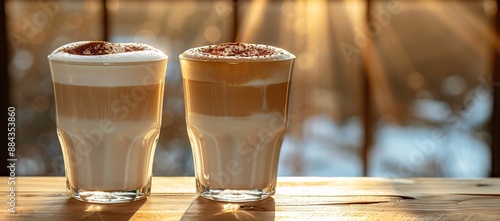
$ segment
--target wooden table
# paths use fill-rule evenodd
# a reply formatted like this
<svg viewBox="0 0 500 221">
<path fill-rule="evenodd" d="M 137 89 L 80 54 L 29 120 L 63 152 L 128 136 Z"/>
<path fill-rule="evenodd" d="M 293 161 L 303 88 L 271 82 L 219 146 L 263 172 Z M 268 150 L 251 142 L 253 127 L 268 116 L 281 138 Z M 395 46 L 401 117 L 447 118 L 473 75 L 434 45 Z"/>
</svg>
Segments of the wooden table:
<svg viewBox="0 0 500 221">
<path fill-rule="evenodd" d="M 442 220 L 500 220 L 500 179 L 495 178 L 483 179 L 417 178 L 406 179 L 364 178 L 280 177 L 278 181 L 277 192 L 272 198 L 258 202 L 237 204 L 233 203 L 219 203 L 198 197 L 195 193 L 193 177 L 153 177 L 152 194 L 148 199 L 126 204 L 108 205 L 84 203 L 68 198 L 65 191 L 65 177 L 16 177 L 16 214 L 11 214 L 8 210 L 7 197 L 9 193 L 7 177 L 0 177 L 0 184 L 0 220 L 130 220 L 285 220 L 413 220 L 417 219 Z"/>
</svg>

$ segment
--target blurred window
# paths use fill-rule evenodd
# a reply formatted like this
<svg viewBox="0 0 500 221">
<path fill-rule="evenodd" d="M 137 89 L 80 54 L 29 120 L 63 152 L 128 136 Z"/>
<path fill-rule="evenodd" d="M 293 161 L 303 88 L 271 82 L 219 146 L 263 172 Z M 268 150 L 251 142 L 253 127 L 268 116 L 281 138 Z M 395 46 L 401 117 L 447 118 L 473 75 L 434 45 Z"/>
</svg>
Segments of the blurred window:
<svg viewBox="0 0 500 221">
<path fill-rule="evenodd" d="M 188 48 L 231 41 L 238 41 L 274 45 L 285 49 L 296 55 L 290 106 L 290 127 L 282 149 L 279 170 L 280 175 L 333 176 L 363 176 L 362 149 L 365 127 L 373 127 L 373 138 L 368 155 L 368 175 L 394 177 L 421 176 L 480 177 L 489 176 L 491 136 L 487 130 L 492 113 L 492 90 L 490 86 L 494 48 L 497 41 L 493 22 L 497 11 L 495 0 L 469 1 L 426 1 L 380 0 L 372 1 L 368 9 L 365 1 L 355 0 L 294 1 L 168 0 L 106 0 L 71 1 L 63 0 L 5 0 L 8 49 L 0 53 L 9 53 L 8 74 L 10 81 L 10 102 L 17 110 L 17 138 L 19 165 L 19 175 L 64 175 L 64 169 L 61 151 L 55 128 L 53 96 L 50 73 L 46 56 L 56 48 L 69 42 L 85 40 L 105 40 L 120 42 L 144 42 L 161 49 L 169 56 L 161 136 L 155 155 L 154 175 L 194 176 L 190 145 L 186 134 L 182 85 L 178 55 Z M 371 118 L 369 126 L 362 118 L 367 116 Z"/>
</svg>

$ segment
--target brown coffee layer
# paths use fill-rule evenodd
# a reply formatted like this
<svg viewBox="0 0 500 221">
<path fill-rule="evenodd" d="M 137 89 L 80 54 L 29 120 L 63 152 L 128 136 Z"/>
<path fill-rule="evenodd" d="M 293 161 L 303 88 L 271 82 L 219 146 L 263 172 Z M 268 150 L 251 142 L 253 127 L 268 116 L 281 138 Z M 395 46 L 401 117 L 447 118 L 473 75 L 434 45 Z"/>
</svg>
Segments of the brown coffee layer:
<svg viewBox="0 0 500 221">
<path fill-rule="evenodd" d="M 226 60 L 216 61 L 213 60 L 209 61 L 199 60 L 181 59 L 182 72 L 183 78 L 193 80 L 213 82 L 223 82 L 226 84 L 243 84 L 255 81 L 262 81 L 283 82 L 288 81 L 288 78 L 292 69 L 293 59 L 278 61 L 244 61 L 238 60 L 230 61 Z"/>
<path fill-rule="evenodd" d="M 113 121 L 117 120 L 124 121 L 135 121 L 159 119 L 158 117 L 161 113 L 161 107 L 162 103 L 161 99 L 163 95 L 162 84 L 130 86 L 99 87 L 61 84 L 59 83 L 54 83 L 56 111 L 59 116 L 72 117 L 76 122 L 78 119 L 95 120 L 105 119 Z"/>
<path fill-rule="evenodd" d="M 246 116 L 266 112 L 279 112 L 286 117 L 287 101 L 290 84 L 287 82 L 265 85 L 234 85 L 217 82 L 207 82 L 183 79 L 186 101 L 186 111 L 189 113 L 194 113 L 217 116 Z"/>
</svg>

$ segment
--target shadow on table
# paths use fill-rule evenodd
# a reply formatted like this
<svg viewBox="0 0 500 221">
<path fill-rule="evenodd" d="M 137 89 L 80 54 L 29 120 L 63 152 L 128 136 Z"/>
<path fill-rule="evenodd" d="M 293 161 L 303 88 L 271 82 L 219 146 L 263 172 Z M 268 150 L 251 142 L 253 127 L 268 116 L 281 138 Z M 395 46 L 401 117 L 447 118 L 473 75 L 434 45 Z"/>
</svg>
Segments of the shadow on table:
<svg viewBox="0 0 500 221">
<path fill-rule="evenodd" d="M 202 197 L 198 197 L 192 201 L 192 202 L 188 209 L 184 213 L 180 221 L 214 220 L 259 220 L 271 221 L 275 220 L 275 202 L 272 197 L 262 201 L 242 203 L 230 203 L 218 202 L 206 199 Z"/>
<path fill-rule="evenodd" d="M 81 202 L 77 200 L 70 198 L 65 201 L 61 206 L 61 211 L 68 215 L 68 217 L 78 218 L 78 220 L 129 220 L 142 206 L 147 200 L 147 199 L 131 202 L 124 204 L 96 204 Z"/>
</svg>

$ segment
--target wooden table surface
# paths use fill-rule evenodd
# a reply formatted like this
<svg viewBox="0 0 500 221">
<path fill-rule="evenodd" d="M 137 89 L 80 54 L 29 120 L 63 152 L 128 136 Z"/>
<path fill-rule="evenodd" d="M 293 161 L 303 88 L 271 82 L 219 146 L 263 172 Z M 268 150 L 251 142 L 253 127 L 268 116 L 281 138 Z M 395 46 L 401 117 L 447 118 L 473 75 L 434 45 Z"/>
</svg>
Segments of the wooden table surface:
<svg viewBox="0 0 500 221">
<path fill-rule="evenodd" d="M 204 199 L 195 195 L 194 177 L 153 177 L 152 194 L 148 199 L 125 204 L 108 205 L 84 203 L 70 198 L 65 193 L 65 177 L 16 177 L 16 213 L 10 214 L 7 196 L 10 192 L 7 177 L 0 177 L 0 184 L 0 220 L 153 220 L 354 220 L 500 220 L 500 178 L 478 179 L 418 178 L 399 179 L 377 178 L 334 178 L 312 177 L 282 177 L 278 179 L 277 193 L 272 198 L 252 203 L 220 203 Z"/>
</svg>

